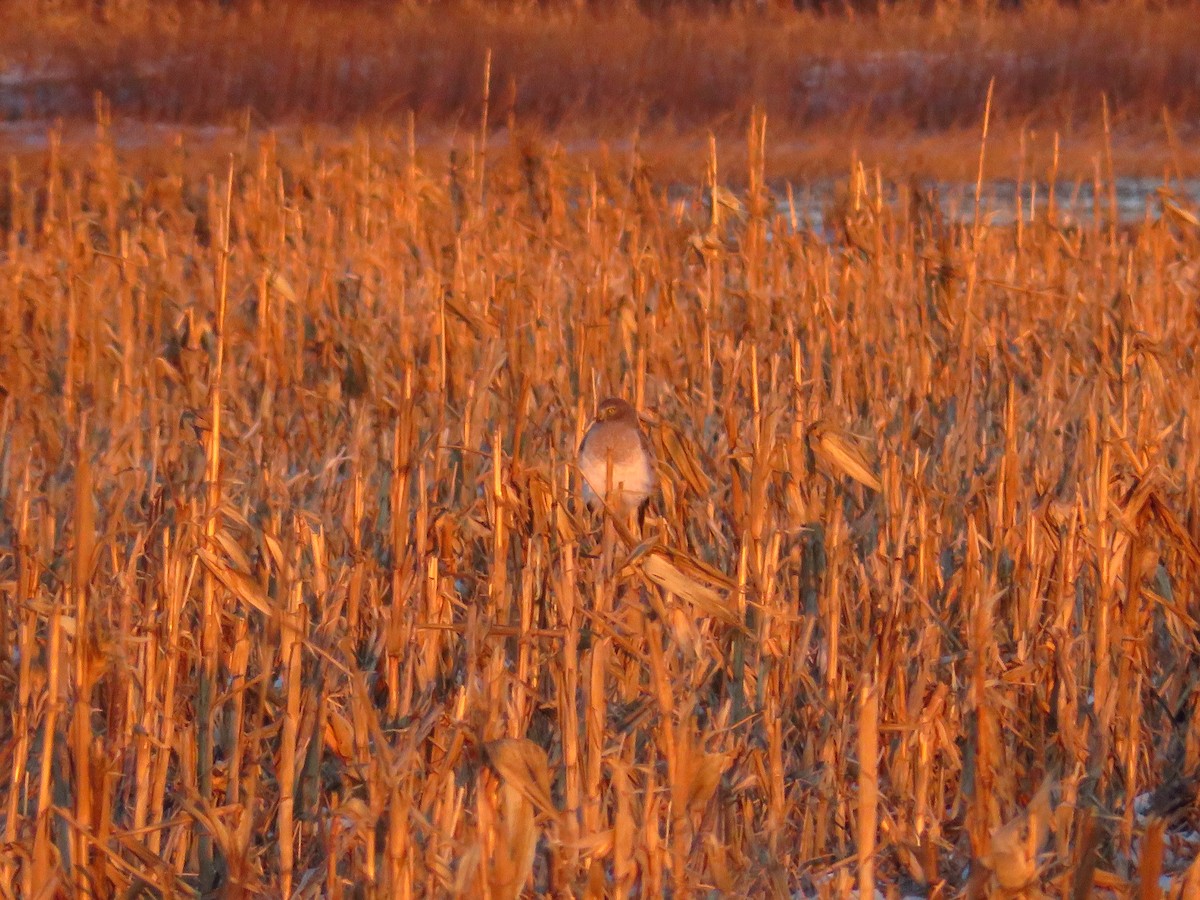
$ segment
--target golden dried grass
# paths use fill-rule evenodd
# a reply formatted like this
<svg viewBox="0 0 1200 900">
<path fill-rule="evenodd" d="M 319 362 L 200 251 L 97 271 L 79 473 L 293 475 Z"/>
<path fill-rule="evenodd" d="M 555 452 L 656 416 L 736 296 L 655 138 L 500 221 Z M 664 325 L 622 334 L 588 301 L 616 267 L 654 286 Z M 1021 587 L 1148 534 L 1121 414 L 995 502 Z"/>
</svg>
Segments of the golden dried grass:
<svg viewBox="0 0 1200 900">
<path fill-rule="evenodd" d="M 0 882 L 10 894 L 220 889 L 233 896 L 308 889 L 328 896 L 662 891 L 834 896 L 857 883 L 947 890 L 968 878 L 1054 894 L 1151 890 L 1139 863 L 1186 887 L 1184 818 L 1194 809 L 1197 540 L 1196 309 L 1200 239 L 1185 198 L 1131 228 L 1104 219 L 1068 228 L 1046 213 L 1015 228 L 947 224 L 924 197 L 896 204 L 856 170 L 832 241 L 798 230 L 763 178 L 764 126 L 754 123 L 740 214 L 713 225 L 716 155 L 691 196 L 667 197 L 632 157 L 597 168 L 553 151 L 468 153 L 430 170 L 405 147 L 365 132 L 351 147 L 305 146 L 283 158 L 270 136 L 231 166 L 173 150 L 130 167 L 101 130 L 90 154 L 11 171 L 5 196 L 0 317 L 0 691 L 10 713 L 0 724 L 0 776 L 6 785 Z M 663 461 L 664 494 L 629 567 L 575 510 L 572 459 L 591 404 L 607 392 L 643 399 Z M 1155 815 L 1143 820 L 1134 803 L 1154 791 Z"/>
</svg>

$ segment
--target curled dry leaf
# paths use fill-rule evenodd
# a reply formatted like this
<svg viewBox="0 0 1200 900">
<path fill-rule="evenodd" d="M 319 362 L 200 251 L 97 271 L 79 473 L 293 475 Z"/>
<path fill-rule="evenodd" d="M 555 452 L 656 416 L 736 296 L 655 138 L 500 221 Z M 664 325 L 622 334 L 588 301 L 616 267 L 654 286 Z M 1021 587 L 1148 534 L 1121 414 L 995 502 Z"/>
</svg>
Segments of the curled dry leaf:
<svg viewBox="0 0 1200 900">
<path fill-rule="evenodd" d="M 278 611 L 273 606 L 259 584 L 252 578 L 232 568 L 212 553 L 203 549 L 198 549 L 197 554 L 207 570 L 232 594 L 267 617 L 273 617 Z"/>
<path fill-rule="evenodd" d="M 342 713 L 335 709 L 330 709 L 326 716 L 324 740 L 327 747 L 336 755 L 344 761 L 351 759 L 354 752 L 353 727 L 349 721 Z"/>
<path fill-rule="evenodd" d="M 1004 890 L 1019 890 L 1030 884 L 1036 876 L 1038 851 L 1045 838 L 1051 816 L 1050 803 L 1051 778 L 1047 777 L 1043 782 L 1023 813 L 992 832 L 988 850 L 980 860 L 992 873 L 997 884 Z"/>
<path fill-rule="evenodd" d="M 356 831 L 362 827 L 371 825 L 375 818 L 366 802 L 358 797 L 351 797 L 341 804 L 333 813 L 335 820 L 340 827 L 349 831 Z"/>
<path fill-rule="evenodd" d="M 696 495 L 706 497 L 710 495 L 712 489 L 710 481 L 696 460 L 696 453 L 689 440 L 675 428 L 664 423 L 661 428 L 661 443 L 665 460 L 675 469 Z"/>
<path fill-rule="evenodd" d="M 695 815 L 701 812 L 715 793 L 722 774 L 728 766 L 730 761 L 729 756 L 724 753 L 711 753 L 699 751 L 691 759 L 692 764 L 688 781 L 687 806 L 690 812 Z"/>
<path fill-rule="evenodd" d="M 846 476 L 875 491 L 879 491 L 883 488 L 876 472 L 876 465 L 860 437 L 824 422 L 818 422 L 809 428 L 808 439 L 814 454 L 834 471 Z"/>
<path fill-rule="evenodd" d="M 699 574 L 700 570 L 693 566 L 690 573 L 677 563 L 681 554 L 671 554 L 675 559 L 669 558 L 665 548 L 656 547 L 641 556 L 637 564 L 649 580 L 695 606 L 707 615 L 732 625 L 742 627 L 735 603 L 726 588 L 724 592 L 710 582 L 706 583 Z"/>
<path fill-rule="evenodd" d="M 290 282 L 279 270 L 274 270 L 269 274 L 267 283 L 271 290 L 288 302 L 294 304 L 298 302 L 298 296 Z"/>
<path fill-rule="evenodd" d="M 744 220 L 747 214 L 744 206 L 739 198 L 731 191 L 723 186 L 714 184 L 710 190 L 710 202 L 713 213 L 712 218 L 714 224 L 719 223 L 719 212 L 723 210 L 731 213 L 740 220 Z"/>
<path fill-rule="evenodd" d="M 533 805 L 539 817 L 556 819 L 558 814 L 550 793 L 549 761 L 545 750 L 527 739 L 501 739 L 484 744 L 488 761 L 503 783 L 512 787 Z"/>
<path fill-rule="evenodd" d="M 488 761 L 499 777 L 500 827 L 495 857 L 489 868 L 489 882 L 494 895 L 504 897 L 518 897 L 531 875 L 538 837 L 537 821 L 557 820 L 557 812 L 550 795 L 548 757 L 542 748 L 526 739 L 501 739 L 483 745 Z"/>
</svg>

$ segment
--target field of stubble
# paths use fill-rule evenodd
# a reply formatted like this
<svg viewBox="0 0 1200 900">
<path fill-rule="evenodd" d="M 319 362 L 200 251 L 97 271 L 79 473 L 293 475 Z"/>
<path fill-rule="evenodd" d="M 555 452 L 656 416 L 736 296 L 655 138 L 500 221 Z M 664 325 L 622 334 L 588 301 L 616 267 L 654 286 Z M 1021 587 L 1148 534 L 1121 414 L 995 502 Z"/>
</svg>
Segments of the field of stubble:
<svg viewBox="0 0 1200 900">
<path fill-rule="evenodd" d="M 820 236 L 798 225 L 784 190 L 764 184 L 757 132 L 736 195 L 712 167 L 670 198 L 631 154 L 585 165 L 547 146 L 419 161 L 401 137 L 363 134 L 351 147 L 301 146 L 284 155 L 265 137 L 227 164 L 177 148 L 127 164 L 101 133 L 91 151 L 10 172 L 0 197 L 0 775 L 0 892 L 7 896 L 448 896 L 842 896 L 875 885 L 887 895 L 1016 892 L 1079 897 L 1200 891 L 1195 834 L 1200 420 L 1188 410 L 1200 387 L 1200 226 L 1184 200 L 1167 196 L 1143 224 L 1117 229 L 1105 216 L 1070 227 L 1043 208 L 1014 228 L 949 222 L 921 191 L 883 198 L 869 173 L 851 172 Z M 599 397 L 625 395 L 644 411 L 663 481 L 640 544 L 589 517 L 578 503 L 574 453 Z"/>
</svg>

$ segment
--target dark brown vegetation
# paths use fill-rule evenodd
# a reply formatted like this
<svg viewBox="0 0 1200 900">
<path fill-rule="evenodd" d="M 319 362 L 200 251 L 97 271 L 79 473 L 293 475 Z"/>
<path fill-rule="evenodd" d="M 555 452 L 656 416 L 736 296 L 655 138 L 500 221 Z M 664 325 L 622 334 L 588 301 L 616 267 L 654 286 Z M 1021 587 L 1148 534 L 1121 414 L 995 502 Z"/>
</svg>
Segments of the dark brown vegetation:
<svg viewBox="0 0 1200 900">
<path fill-rule="evenodd" d="M 948 177 L 970 177 L 969 161 L 989 82 L 995 80 L 993 139 L 1012 148 L 993 157 L 1009 175 L 1016 169 L 1020 135 L 1047 153 L 1057 131 L 1069 170 L 1086 176 L 1106 128 L 1124 172 L 1160 176 L 1171 164 L 1196 171 L 1196 125 L 1200 110 L 1200 9 L 1194 3 L 1163 6 L 1126 2 L 1072 6 L 1038 3 L 1003 12 L 987 4 L 886 5 L 872 14 L 824 15 L 773 3 L 714 12 L 647 15 L 630 5 L 186 3 L 115 0 L 106 4 L 10 3 L 0 9 L 0 58 L 6 67 L 0 110 L 8 116 L 92 121 L 97 92 L 105 97 L 116 122 L 132 119 L 181 125 L 248 123 L 253 127 L 362 123 L 404 127 L 411 112 L 425 137 L 475 129 L 487 85 L 492 131 L 528 130 L 577 150 L 642 133 L 646 152 L 686 154 L 677 172 L 693 172 L 703 165 L 708 129 L 728 143 L 745 132 L 755 108 L 766 111 L 772 135 L 771 174 L 845 173 L 847 145 L 858 146 L 861 157 L 890 171 L 929 171 Z"/>
</svg>

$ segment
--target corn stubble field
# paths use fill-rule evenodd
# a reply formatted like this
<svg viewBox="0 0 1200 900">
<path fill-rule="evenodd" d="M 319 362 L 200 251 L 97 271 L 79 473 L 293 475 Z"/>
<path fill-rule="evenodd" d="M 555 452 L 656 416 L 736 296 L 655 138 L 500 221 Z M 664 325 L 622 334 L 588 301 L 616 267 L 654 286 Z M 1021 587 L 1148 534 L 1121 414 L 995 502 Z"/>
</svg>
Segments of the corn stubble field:
<svg viewBox="0 0 1200 900">
<path fill-rule="evenodd" d="M 1015 227 L 947 223 L 927 194 L 887 202 L 869 173 L 851 167 L 827 237 L 797 227 L 785 193 L 763 184 L 761 121 L 748 140 L 747 190 L 731 194 L 713 165 L 686 198 L 669 198 L 632 155 L 587 166 L 541 145 L 422 162 L 403 136 L 364 133 L 351 146 L 280 149 L 267 136 L 227 164 L 176 148 L 127 165 L 101 131 L 91 152 L 9 172 L 0 202 L 0 439 L 0 768 L 5 786 L 0 881 L 5 896 L 369 896 L 664 895 L 846 896 L 850 891 L 1027 896 L 1196 896 L 1196 585 L 1200 576 L 1196 395 L 1200 227 L 1178 197 L 1130 229 L 1105 219 L 1068 227 L 1046 209 Z M 599 398 L 610 393 L 637 401 L 660 460 L 661 488 L 641 542 L 581 510 L 573 453 Z"/>
</svg>

